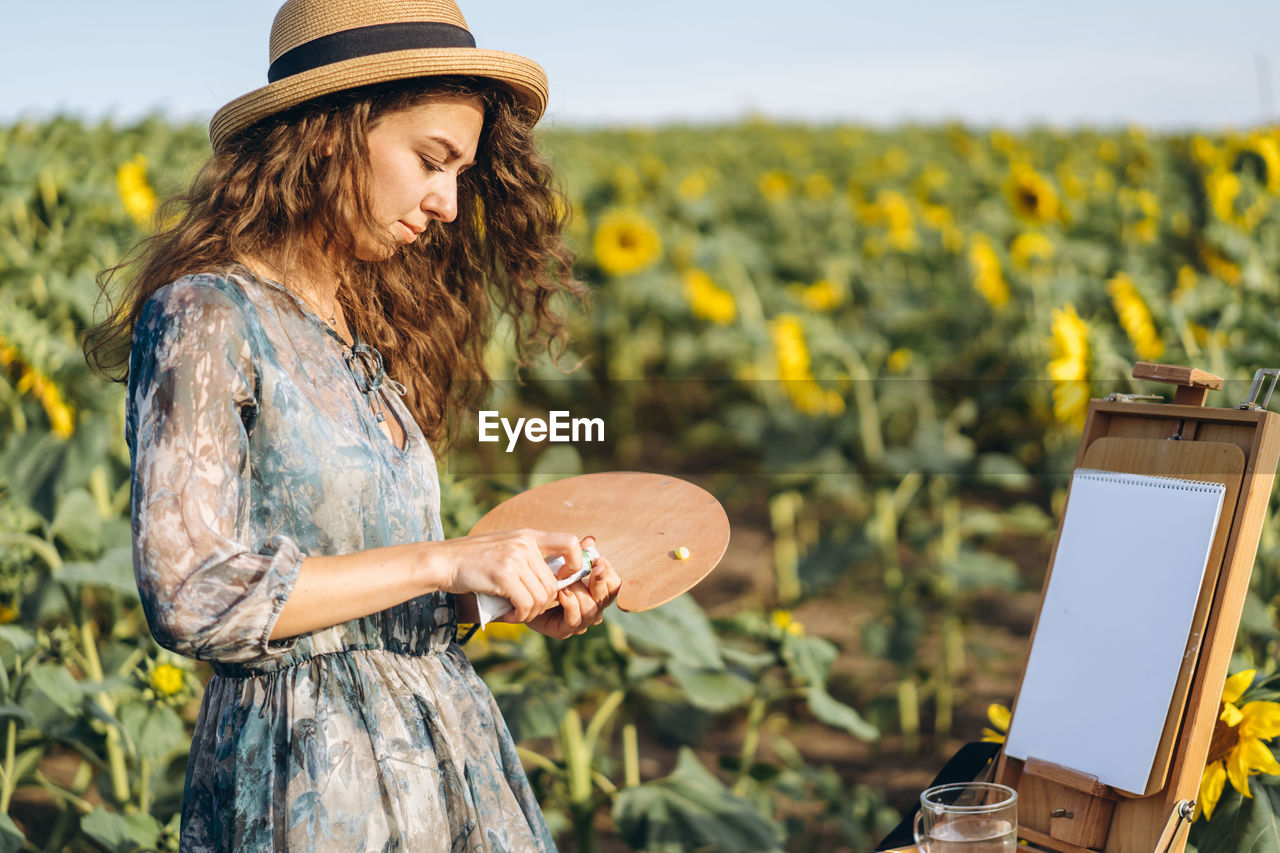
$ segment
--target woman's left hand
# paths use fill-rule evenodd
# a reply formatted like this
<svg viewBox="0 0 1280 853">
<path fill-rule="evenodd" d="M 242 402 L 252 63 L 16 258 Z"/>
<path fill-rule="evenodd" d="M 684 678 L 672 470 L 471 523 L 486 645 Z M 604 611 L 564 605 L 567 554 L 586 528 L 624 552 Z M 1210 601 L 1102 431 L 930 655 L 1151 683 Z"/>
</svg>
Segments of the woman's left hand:
<svg viewBox="0 0 1280 853">
<path fill-rule="evenodd" d="M 559 639 L 584 633 L 589 627 L 602 622 L 604 609 L 614 601 L 621 587 L 621 580 L 606 558 L 602 556 L 596 560 L 588 577 L 558 592 L 559 607 L 554 607 L 529 620 L 527 625 L 545 635 Z M 596 545 L 594 538 L 589 536 L 581 540 L 584 548 Z"/>
</svg>

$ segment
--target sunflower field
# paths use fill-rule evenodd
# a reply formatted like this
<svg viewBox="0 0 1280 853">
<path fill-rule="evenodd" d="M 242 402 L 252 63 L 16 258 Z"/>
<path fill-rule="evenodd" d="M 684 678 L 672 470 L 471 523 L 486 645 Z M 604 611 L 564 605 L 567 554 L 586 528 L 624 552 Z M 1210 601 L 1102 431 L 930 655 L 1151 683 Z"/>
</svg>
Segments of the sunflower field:
<svg viewBox="0 0 1280 853">
<path fill-rule="evenodd" d="M 583 471 L 644 469 L 688 478 L 708 488 L 728 509 L 735 536 L 723 565 L 693 593 L 647 614 L 610 612 L 603 625 L 565 643 L 505 625 L 477 633 L 465 648 L 499 700 L 549 820 L 565 850 L 870 850 L 948 756 L 1011 703 L 1088 400 L 1112 392 L 1161 393 L 1129 379 L 1134 360 L 1198 366 L 1229 380 L 1208 405 L 1240 403 L 1256 368 L 1280 367 L 1280 128 L 1170 136 L 1142 130 L 991 130 L 952 125 L 891 128 L 782 125 L 759 120 L 727 126 L 544 132 L 573 212 L 570 236 L 593 306 L 574 315 L 567 358 L 516 372 L 500 333 L 486 356 L 497 382 L 490 406 L 509 418 L 561 409 L 606 422 L 603 444 L 498 446 L 478 443 L 463 417 L 456 447 L 441 460 L 446 535 L 462 535 L 493 503 L 523 487 Z M 209 151 L 203 128 L 152 118 L 127 127 L 62 119 L 0 126 L 0 850 L 175 850 L 186 753 L 207 668 L 160 650 L 147 631 L 132 574 L 122 390 L 88 371 L 79 344 L 98 307 L 95 277 L 154 227 L 158 200 L 184 187 Z M 1279 850 L 1280 770 L 1269 741 L 1280 732 L 1280 534 L 1266 524 L 1191 841 L 1198 851 Z"/>
</svg>

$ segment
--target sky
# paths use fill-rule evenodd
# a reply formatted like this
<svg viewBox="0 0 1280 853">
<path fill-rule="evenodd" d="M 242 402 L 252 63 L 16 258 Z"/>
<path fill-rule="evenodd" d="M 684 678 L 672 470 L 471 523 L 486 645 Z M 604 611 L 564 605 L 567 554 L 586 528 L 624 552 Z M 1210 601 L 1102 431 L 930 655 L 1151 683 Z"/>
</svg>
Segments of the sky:
<svg viewBox="0 0 1280 853">
<path fill-rule="evenodd" d="M 954 120 L 988 126 L 1137 124 L 1160 129 L 1247 127 L 1280 117 L 1280 3 L 1275 0 L 1074 0 L 1070 2 L 957 0 L 790 0 L 779 2 L 550 0 L 539 3 L 462 0 L 463 10 L 479 46 L 519 53 L 539 61 L 548 71 L 552 96 L 546 120 L 555 125 L 643 125 L 730 120 L 760 115 L 782 120 L 889 124 Z M 155 110 L 175 118 L 206 121 L 220 105 L 265 83 L 269 27 L 278 4 L 272 0 L 110 0 L 0 0 L 5 12 L 0 41 L 0 122 L 59 113 L 129 121 Z"/>
</svg>

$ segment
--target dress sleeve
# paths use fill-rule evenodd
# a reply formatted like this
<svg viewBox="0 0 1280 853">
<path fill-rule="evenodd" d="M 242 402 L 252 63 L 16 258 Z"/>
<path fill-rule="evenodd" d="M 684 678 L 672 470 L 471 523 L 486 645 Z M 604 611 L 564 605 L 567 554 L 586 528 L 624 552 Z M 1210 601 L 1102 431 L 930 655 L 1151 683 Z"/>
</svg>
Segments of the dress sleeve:
<svg viewBox="0 0 1280 853">
<path fill-rule="evenodd" d="M 134 329 L 126 406 L 126 436 L 132 456 L 132 521 L 135 576 L 150 629 L 159 645 L 190 658 L 238 662 L 286 652 L 296 641 L 272 642 L 268 640 L 305 557 L 294 540 L 280 534 L 262 542 L 244 541 L 250 527 L 251 475 L 248 432 L 258 405 L 256 371 L 243 311 L 228 295 L 209 283 L 182 279 L 161 289 L 147 302 Z"/>
</svg>

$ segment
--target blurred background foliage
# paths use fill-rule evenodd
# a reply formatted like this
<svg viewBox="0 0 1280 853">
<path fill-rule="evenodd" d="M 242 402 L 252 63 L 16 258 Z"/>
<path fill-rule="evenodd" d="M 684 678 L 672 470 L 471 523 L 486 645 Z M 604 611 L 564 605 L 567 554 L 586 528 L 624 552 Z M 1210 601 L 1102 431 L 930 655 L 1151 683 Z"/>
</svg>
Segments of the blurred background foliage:
<svg viewBox="0 0 1280 853">
<path fill-rule="evenodd" d="M 750 122 L 728 126 L 544 133 L 574 213 L 570 236 L 595 304 L 572 320 L 571 374 L 544 363 L 516 373 L 501 328 L 487 355 L 498 382 L 489 405 L 510 418 L 561 409 L 606 421 L 604 444 L 481 446 L 462 417 L 457 447 L 441 462 L 446 534 L 461 535 L 496 500 L 535 483 L 584 471 L 643 468 L 695 479 L 727 505 L 738 538 L 761 546 L 727 565 L 697 594 L 646 614 L 611 613 L 603 625 L 567 643 L 495 625 L 466 647 L 500 701 L 554 829 L 567 849 L 868 849 L 897 819 L 884 790 L 824 760 L 821 743 L 856 741 L 888 769 L 979 733 L 956 728 L 961 709 L 987 693 L 1012 700 L 1020 651 L 993 689 L 983 635 L 1004 600 L 1035 598 L 1089 398 L 1115 391 L 1161 393 L 1127 378 L 1135 359 L 1199 366 L 1230 380 L 1209 405 L 1238 404 L 1256 367 L 1275 366 L 1280 263 L 1280 132 L 1273 128 L 1192 136 L 1128 130 L 983 130 L 961 126 L 827 127 Z M 97 304 L 95 276 L 155 226 L 156 199 L 182 189 L 209 151 L 203 128 L 150 119 L 125 127 L 57 119 L 0 129 L 0 850 L 174 849 L 186 753 L 206 668 L 160 651 L 142 618 L 132 575 L 122 391 L 90 374 L 78 346 Z M 1276 672 L 1280 538 L 1266 525 L 1234 667 Z M 797 616 L 816 601 L 848 614 L 827 636 Z M 862 676 L 833 678 L 833 667 L 853 657 L 869 663 Z"/>
</svg>

